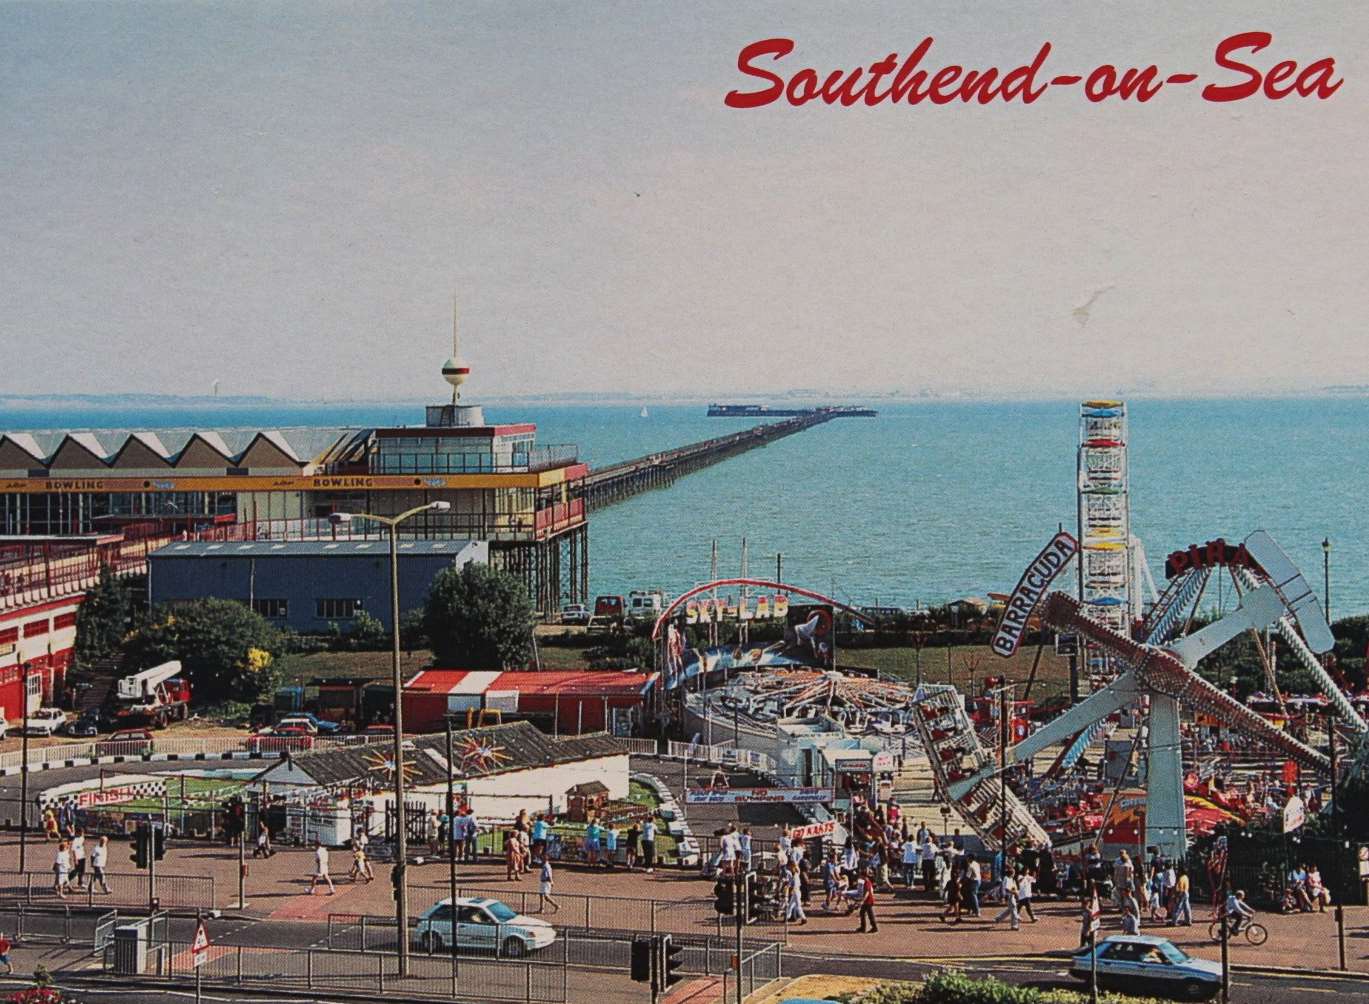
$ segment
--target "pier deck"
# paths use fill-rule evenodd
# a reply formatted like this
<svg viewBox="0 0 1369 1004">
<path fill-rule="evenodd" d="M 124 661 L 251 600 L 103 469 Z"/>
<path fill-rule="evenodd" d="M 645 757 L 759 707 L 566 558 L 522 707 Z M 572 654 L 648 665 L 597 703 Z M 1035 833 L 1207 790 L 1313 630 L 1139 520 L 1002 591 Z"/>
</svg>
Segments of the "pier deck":
<svg viewBox="0 0 1369 1004">
<path fill-rule="evenodd" d="M 586 477 L 584 490 L 587 506 L 591 509 L 602 508 L 645 491 L 671 484 L 676 478 L 839 417 L 839 413 L 832 411 L 817 411 L 779 421 L 758 425 L 742 431 L 652 454 L 591 471 Z"/>
</svg>

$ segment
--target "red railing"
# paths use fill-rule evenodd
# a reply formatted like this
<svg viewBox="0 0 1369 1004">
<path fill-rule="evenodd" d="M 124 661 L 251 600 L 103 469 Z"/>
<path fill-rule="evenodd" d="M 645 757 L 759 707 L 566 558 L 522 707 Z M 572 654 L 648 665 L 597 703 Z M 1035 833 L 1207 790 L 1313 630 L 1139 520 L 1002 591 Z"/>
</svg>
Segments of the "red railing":
<svg viewBox="0 0 1369 1004">
<path fill-rule="evenodd" d="M 169 534 L 129 540 L 116 537 L 10 542 L 0 546 L 0 610 L 20 607 L 85 591 L 97 582 L 102 567 L 107 566 L 117 574 L 130 574 L 145 570 L 148 554 L 173 539 Z"/>
</svg>

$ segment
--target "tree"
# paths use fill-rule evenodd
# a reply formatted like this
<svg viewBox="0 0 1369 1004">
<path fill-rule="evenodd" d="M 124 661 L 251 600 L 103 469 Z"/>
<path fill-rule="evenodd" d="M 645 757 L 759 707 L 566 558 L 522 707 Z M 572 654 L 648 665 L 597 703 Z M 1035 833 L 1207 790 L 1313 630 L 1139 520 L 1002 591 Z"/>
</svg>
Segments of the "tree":
<svg viewBox="0 0 1369 1004">
<path fill-rule="evenodd" d="M 77 613 L 75 651 L 76 660 L 79 666 L 86 667 L 97 661 L 120 657 L 124 640 L 130 629 L 132 606 L 127 592 L 108 566 L 102 566 L 97 584 L 88 591 Z"/>
<path fill-rule="evenodd" d="M 501 669 L 526 666 L 531 661 L 534 614 L 530 599 L 522 582 L 508 572 L 469 562 L 460 568 L 448 568 L 434 578 L 424 610 L 423 627 L 437 664 L 470 669 Z"/>
<path fill-rule="evenodd" d="M 278 684 L 279 670 L 274 661 L 283 648 L 283 636 L 264 618 L 240 602 L 221 599 L 201 599 L 173 609 L 159 608 L 130 641 L 129 653 L 143 668 L 174 659 L 181 661 L 198 703 L 213 703 L 228 700 L 252 703 L 271 697 Z"/>
</svg>

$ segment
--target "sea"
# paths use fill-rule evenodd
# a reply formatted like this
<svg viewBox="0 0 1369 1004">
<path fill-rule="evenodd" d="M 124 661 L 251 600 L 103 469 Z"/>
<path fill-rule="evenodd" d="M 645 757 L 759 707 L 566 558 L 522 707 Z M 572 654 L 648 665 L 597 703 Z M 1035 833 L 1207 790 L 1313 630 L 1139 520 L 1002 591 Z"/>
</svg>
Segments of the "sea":
<svg viewBox="0 0 1369 1004">
<path fill-rule="evenodd" d="M 915 606 L 1011 590 L 1024 567 L 1059 528 L 1076 528 L 1077 401 L 1003 402 L 878 403 L 878 418 L 840 418 L 688 475 L 676 482 L 592 513 L 590 528 L 591 592 L 608 594 L 655 586 L 674 594 L 709 579 L 714 541 L 721 577 L 740 573 L 744 544 L 751 576 L 769 579 L 780 567 L 784 581 L 825 593 L 852 605 Z M 1369 398 L 1345 396 L 1242 400 L 1136 400 L 1128 403 L 1132 530 L 1142 543 L 1157 586 L 1162 587 L 1165 554 L 1221 535 L 1232 543 L 1263 527 L 1279 541 L 1321 596 L 1328 571 L 1333 616 L 1369 612 L 1369 507 L 1363 497 Z M 755 420 L 707 418 L 703 404 L 651 404 L 626 404 L 486 404 L 488 422 L 536 422 L 539 443 L 577 443 L 580 457 L 595 467 L 744 428 Z M 35 403 L 0 409 L 0 429 L 346 426 L 422 424 L 421 404 L 278 403 L 127 408 Z"/>
</svg>

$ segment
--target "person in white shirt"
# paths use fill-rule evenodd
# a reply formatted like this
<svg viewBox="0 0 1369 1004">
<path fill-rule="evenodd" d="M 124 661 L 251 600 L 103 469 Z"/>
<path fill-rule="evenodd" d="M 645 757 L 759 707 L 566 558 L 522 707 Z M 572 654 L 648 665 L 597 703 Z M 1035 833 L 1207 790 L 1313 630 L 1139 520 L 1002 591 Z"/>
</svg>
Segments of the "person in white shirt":
<svg viewBox="0 0 1369 1004">
<path fill-rule="evenodd" d="M 82 829 L 77 829 L 71 841 L 72 858 L 74 863 L 73 874 L 76 889 L 84 889 L 86 866 L 86 860 L 85 837 Z"/>
<path fill-rule="evenodd" d="M 995 924 L 1005 919 L 1010 919 L 1012 930 L 1020 930 L 1020 918 L 1018 908 L 1018 884 L 1013 870 L 1010 866 L 1005 872 L 1002 881 L 1002 891 L 1007 905 L 995 919 Z"/>
<path fill-rule="evenodd" d="M 930 833 L 924 829 L 925 836 L 920 840 L 921 848 L 920 853 L 924 892 L 930 893 L 937 880 L 937 864 L 939 857 L 937 847 Z"/>
<path fill-rule="evenodd" d="M 1035 882 L 1035 876 L 1032 871 L 1027 870 L 1017 877 L 1017 905 L 1020 913 L 1025 913 L 1031 923 L 1036 923 L 1037 919 L 1032 908 L 1032 900 Z"/>
<path fill-rule="evenodd" d="M 102 894 L 110 894 L 105 875 L 105 869 L 107 864 L 108 844 L 108 836 L 101 836 L 96 844 L 92 849 L 90 855 L 90 866 L 92 870 L 91 887 L 97 882 L 101 885 Z"/>
<path fill-rule="evenodd" d="M 752 859 L 752 836 L 749 827 L 743 827 L 738 836 L 738 843 L 740 864 L 743 871 L 751 871 Z"/>
<path fill-rule="evenodd" d="M 643 860 L 646 873 L 654 873 L 656 835 L 657 829 L 653 818 L 649 818 L 643 823 L 641 833 Z"/>
<path fill-rule="evenodd" d="M 905 885 L 911 890 L 913 890 L 920 863 L 921 853 L 919 844 L 911 838 L 903 842 L 902 849 L 902 856 L 903 876 Z"/>
<path fill-rule="evenodd" d="M 329 889 L 328 895 L 334 895 L 336 890 L 332 879 L 329 873 L 329 852 L 321 841 L 317 841 L 315 850 L 316 868 L 310 883 L 309 891 L 311 895 L 320 883 L 326 883 Z"/>
</svg>

